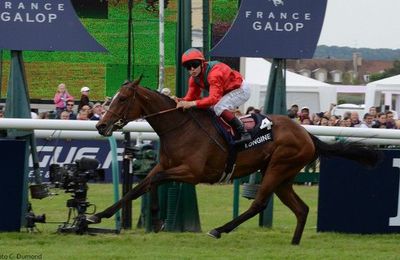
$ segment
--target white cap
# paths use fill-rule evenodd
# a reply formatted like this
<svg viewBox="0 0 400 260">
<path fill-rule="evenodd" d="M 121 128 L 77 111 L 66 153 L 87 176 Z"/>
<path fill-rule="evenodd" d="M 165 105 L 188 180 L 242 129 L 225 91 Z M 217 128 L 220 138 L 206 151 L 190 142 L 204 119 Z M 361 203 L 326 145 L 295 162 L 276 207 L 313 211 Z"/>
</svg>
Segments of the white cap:
<svg viewBox="0 0 400 260">
<path fill-rule="evenodd" d="M 90 90 L 89 87 L 85 86 L 81 88 L 81 92 L 89 91 Z"/>
<path fill-rule="evenodd" d="M 171 90 L 168 88 L 163 88 L 161 91 L 162 94 L 166 95 L 170 95 L 171 94 Z"/>
</svg>

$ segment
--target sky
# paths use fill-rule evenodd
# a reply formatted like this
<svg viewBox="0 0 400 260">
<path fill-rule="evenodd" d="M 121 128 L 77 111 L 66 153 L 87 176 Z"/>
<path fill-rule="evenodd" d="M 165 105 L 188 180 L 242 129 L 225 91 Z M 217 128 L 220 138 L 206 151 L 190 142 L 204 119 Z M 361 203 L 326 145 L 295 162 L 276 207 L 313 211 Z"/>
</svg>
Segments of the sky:
<svg viewBox="0 0 400 260">
<path fill-rule="evenodd" d="M 400 0 L 328 0 L 328 3 L 325 18 L 318 45 L 339 46 L 345 46 L 357 48 L 379 48 L 400 49 Z"/>
</svg>

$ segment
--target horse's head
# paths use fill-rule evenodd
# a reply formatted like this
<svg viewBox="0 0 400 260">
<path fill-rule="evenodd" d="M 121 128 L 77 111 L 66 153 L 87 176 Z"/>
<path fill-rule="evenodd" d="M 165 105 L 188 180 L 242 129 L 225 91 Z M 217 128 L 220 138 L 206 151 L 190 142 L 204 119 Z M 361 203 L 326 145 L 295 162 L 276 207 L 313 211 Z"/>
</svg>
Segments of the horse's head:
<svg viewBox="0 0 400 260">
<path fill-rule="evenodd" d="M 95 125 L 99 133 L 104 136 L 111 136 L 114 131 L 122 128 L 129 122 L 139 118 L 142 113 L 142 109 L 140 103 L 140 101 L 137 97 L 137 93 L 142 75 L 139 79 L 132 82 L 127 82 L 123 84 L 119 90 L 115 95 L 112 100 L 110 105 L 106 112 L 100 121 Z"/>
</svg>

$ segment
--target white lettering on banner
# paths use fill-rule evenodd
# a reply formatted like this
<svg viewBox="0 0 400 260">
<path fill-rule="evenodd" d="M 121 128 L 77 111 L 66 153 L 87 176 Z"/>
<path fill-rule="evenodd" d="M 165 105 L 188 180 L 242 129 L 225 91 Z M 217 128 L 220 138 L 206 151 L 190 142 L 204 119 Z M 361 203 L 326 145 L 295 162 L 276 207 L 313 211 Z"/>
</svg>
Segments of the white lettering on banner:
<svg viewBox="0 0 400 260">
<path fill-rule="evenodd" d="M 29 13 L 22 14 L 18 12 L 13 15 L 8 12 L 3 12 L 1 13 L 0 14 L 0 21 L 7 22 L 11 22 L 9 21 L 16 22 L 26 22 L 33 23 L 31 22 L 43 23 L 48 22 L 46 23 L 51 23 L 55 20 L 57 19 L 57 14 L 50 13 L 50 14 L 39 13 L 34 15 L 32 15 Z"/>
<path fill-rule="evenodd" d="M 101 168 L 107 169 L 110 168 L 112 161 L 112 155 L 111 151 L 110 151 L 107 156 L 105 160 L 104 161 L 103 165 L 100 165 L 100 169 Z M 122 161 L 123 159 L 122 155 L 124 151 L 124 148 L 117 148 L 117 161 Z"/>
<path fill-rule="evenodd" d="M 260 30 L 267 31 L 274 31 L 281 32 L 285 31 L 286 32 L 290 32 L 294 31 L 297 32 L 304 28 L 304 24 L 302 23 L 286 23 L 282 24 L 278 22 L 273 23 L 269 22 L 263 24 L 260 22 L 257 21 L 253 23 L 253 29 L 257 31 L 262 31 Z"/>
<path fill-rule="evenodd" d="M 18 3 L 14 9 L 19 10 L 17 11 L 13 10 L 12 2 L 4 2 L 4 9 L 7 9 L 9 11 L 0 12 L 0 21 L 4 22 L 33 23 L 47 23 L 52 24 L 58 17 L 57 12 L 61 12 L 65 11 L 64 4 L 58 4 L 56 5 L 50 2 L 42 3 L 44 4 L 39 5 L 39 3 L 31 3 L 30 5 L 23 2 Z M 29 11 L 35 11 L 34 13 L 30 13 Z M 35 12 L 37 11 L 42 11 L 40 12 Z"/>
<path fill-rule="evenodd" d="M 305 21 L 311 21 L 311 13 L 302 13 L 296 12 L 292 13 L 282 12 L 266 12 L 258 11 L 253 14 L 253 12 L 249 10 L 250 11 L 245 11 L 245 19 L 252 19 L 256 20 L 252 22 L 252 29 L 256 31 L 264 31 L 287 32 L 298 32 L 303 29 L 305 25 Z"/>
<path fill-rule="evenodd" d="M 389 226 L 400 226 L 400 177 L 399 180 L 399 188 L 398 199 L 397 212 L 397 216 L 389 218 Z M 393 160 L 393 167 L 396 167 L 400 169 L 400 159 L 396 158 L 394 159 Z M 400 171 L 398 172 L 400 173 Z"/>
<path fill-rule="evenodd" d="M 112 154 L 110 150 L 107 155 L 103 163 L 95 156 L 99 153 L 99 148 L 81 148 L 78 152 L 78 147 L 73 147 L 65 148 L 61 146 L 56 147 L 52 146 L 37 146 L 38 151 L 42 154 L 41 160 L 39 163 L 39 168 L 48 168 L 49 165 L 54 163 L 59 164 L 65 164 L 74 163 L 74 161 L 83 157 L 87 157 L 96 159 L 100 161 L 100 168 L 104 168 L 106 169 L 110 168 L 112 161 Z M 124 148 L 117 148 L 117 160 L 122 162 L 123 156 Z M 62 151 L 67 151 L 68 152 L 64 160 L 61 162 L 59 158 Z M 32 157 L 30 155 L 29 163 L 29 167 L 33 167 Z"/>
<path fill-rule="evenodd" d="M 75 159 L 79 159 L 83 157 L 86 157 L 94 159 L 96 158 L 96 154 L 99 152 L 99 148 L 95 147 L 91 148 L 83 148 L 79 149 L 77 153 L 76 154 Z"/>
</svg>

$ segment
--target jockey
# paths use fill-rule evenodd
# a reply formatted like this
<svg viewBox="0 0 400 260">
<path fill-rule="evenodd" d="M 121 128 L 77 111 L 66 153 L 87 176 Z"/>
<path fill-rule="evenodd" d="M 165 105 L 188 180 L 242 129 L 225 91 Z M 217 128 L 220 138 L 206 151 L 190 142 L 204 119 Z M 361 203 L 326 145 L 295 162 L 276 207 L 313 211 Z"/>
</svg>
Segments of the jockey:
<svg viewBox="0 0 400 260">
<path fill-rule="evenodd" d="M 240 140 L 235 143 L 243 143 L 251 140 L 251 135 L 245 129 L 241 121 L 236 117 L 232 111 L 247 101 L 250 97 L 250 87 L 243 79 L 240 73 L 234 70 L 224 63 L 217 61 L 206 61 L 202 52 L 194 48 L 189 48 L 182 56 L 182 64 L 188 71 L 190 75 L 188 92 L 185 97 L 177 100 L 177 108 L 181 107 L 186 110 L 191 107 L 204 108 L 212 107 L 217 116 L 221 117 L 235 129 L 240 136 Z M 208 90 L 210 94 L 206 97 L 202 98 L 200 93 L 203 89 Z"/>
</svg>

